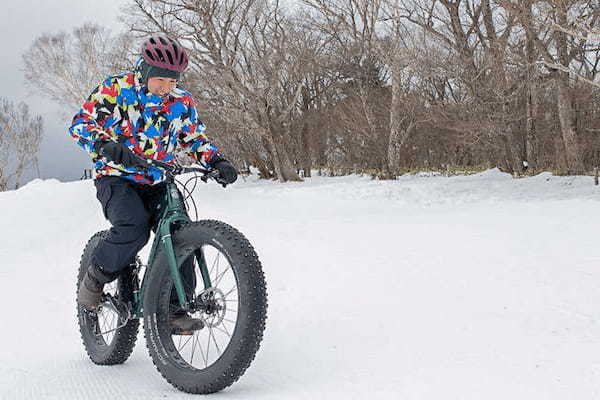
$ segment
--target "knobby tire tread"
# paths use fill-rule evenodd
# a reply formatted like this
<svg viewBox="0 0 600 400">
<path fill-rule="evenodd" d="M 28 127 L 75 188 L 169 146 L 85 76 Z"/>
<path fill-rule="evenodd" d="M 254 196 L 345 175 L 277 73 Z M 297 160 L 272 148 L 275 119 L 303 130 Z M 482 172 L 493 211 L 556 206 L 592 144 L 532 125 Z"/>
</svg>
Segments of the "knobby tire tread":
<svg viewBox="0 0 600 400">
<path fill-rule="evenodd" d="M 244 261 L 237 268 L 237 273 L 245 274 L 249 281 L 253 283 L 251 287 L 243 288 L 238 287 L 239 291 L 245 290 L 255 306 L 246 317 L 251 336 L 242 338 L 239 342 L 234 344 L 240 348 L 227 368 L 220 373 L 219 377 L 209 382 L 187 383 L 183 384 L 159 365 L 156 352 L 152 347 L 148 338 L 149 330 L 146 326 L 146 314 L 144 318 L 144 333 L 147 347 L 154 365 L 161 374 L 171 385 L 184 392 L 196 394 L 208 394 L 220 391 L 228 387 L 237 381 L 243 375 L 254 359 L 263 337 L 267 315 L 267 295 L 265 279 L 261 264 L 251 244 L 238 230 L 227 224 L 216 220 L 203 220 L 180 226 L 173 234 L 173 240 L 176 256 L 178 260 L 182 251 L 186 249 L 185 243 L 177 243 L 177 237 L 193 236 L 193 231 L 197 229 L 210 230 L 222 241 L 223 245 Z M 152 269 L 161 266 L 159 265 L 149 267 L 149 273 L 158 273 Z M 162 252 L 160 249 L 155 260 L 159 260 Z M 147 297 L 152 293 L 146 293 Z M 213 368 L 214 364 L 207 368 Z"/>
<path fill-rule="evenodd" d="M 86 340 L 86 335 L 87 325 L 83 324 L 82 315 L 85 312 L 82 307 L 76 305 L 77 309 L 78 323 L 80 331 L 80 336 L 87 354 L 93 363 L 100 365 L 115 365 L 124 363 L 129 357 L 134 349 L 137 338 L 137 334 L 139 327 L 139 319 L 132 319 L 123 327 L 116 331 L 112 340 L 105 354 L 100 353 L 94 344 Z M 80 261 L 80 264 L 77 283 L 77 290 L 78 292 L 80 283 L 91 262 L 91 255 L 99 240 L 103 239 L 108 233 L 108 231 L 102 231 L 96 233 L 91 237 L 86 245 Z M 119 290 L 126 290 L 130 292 L 125 294 L 125 296 L 132 296 L 132 282 L 122 282 L 121 279 L 130 279 L 130 276 L 126 275 L 118 278 L 118 283 Z"/>
</svg>

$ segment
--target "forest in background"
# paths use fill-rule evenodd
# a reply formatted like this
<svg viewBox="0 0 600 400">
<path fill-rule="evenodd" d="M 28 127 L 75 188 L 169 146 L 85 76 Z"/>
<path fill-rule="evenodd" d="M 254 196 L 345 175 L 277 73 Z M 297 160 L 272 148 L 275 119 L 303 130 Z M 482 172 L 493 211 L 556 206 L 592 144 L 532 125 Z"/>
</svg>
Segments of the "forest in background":
<svg viewBox="0 0 600 400">
<path fill-rule="evenodd" d="M 192 63 L 181 84 L 193 93 L 208 133 L 239 168 L 257 167 L 262 177 L 288 181 L 311 175 L 311 170 L 322 169 L 333 175 L 367 173 L 386 180 L 412 170 L 469 170 L 494 167 L 519 175 L 548 170 L 563 174 L 587 174 L 600 164 L 600 116 L 596 107 L 600 90 L 597 80 L 600 46 L 598 23 L 600 8 L 597 1 L 387 0 L 307 0 L 292 2 L 265 0 L 132 0 L 122 11 L 123 32 L 115 32 L 94 24 L 85 24 L 71 32 L 48 33 L 37 38 L 24 55 L 26 77 L 33 86 L 75 113 L 89 93 L 105 77 L 128 69 L 139 56 L 139 43 L 150 34 L 163 33 L 179 41 L 188 50 Z"/>
</svg>

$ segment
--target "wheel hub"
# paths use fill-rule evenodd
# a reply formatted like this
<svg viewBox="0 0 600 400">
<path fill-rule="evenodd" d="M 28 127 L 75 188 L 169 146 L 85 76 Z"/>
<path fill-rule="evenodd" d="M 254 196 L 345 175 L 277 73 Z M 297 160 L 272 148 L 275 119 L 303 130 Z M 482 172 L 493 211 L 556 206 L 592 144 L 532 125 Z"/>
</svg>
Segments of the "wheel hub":
<svg viewBox="0 0 600 400">
<path fill-rule="evenodd" d="M 221 324 L 226 312 L 226 304 L 224 292 L 217 288 L 209 288 L 199 295 L 194 302 L 196 310 L 205 314 L 203 317 L 207 326 L 215 326 Z"/>
</svg>

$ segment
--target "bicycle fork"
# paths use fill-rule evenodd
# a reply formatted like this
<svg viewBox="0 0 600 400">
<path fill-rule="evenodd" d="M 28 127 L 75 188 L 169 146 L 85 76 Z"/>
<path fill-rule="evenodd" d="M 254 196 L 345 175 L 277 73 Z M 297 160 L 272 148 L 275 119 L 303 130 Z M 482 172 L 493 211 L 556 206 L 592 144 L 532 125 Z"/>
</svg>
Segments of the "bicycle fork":
<svg viewBox="0 0 600 400">
<path fill-rule="evenodd" d="M 178 265 L 172 239 L 172 230 L 174 225 L 180 223 L 189 223 L 191 222 L 182 205 L 182 201 L 179 193 L 173 184 L 167 191 L 168 195 L 164 213 L 160 220 L 155 239 L 151 251 L 148 265 L 152 265 L 154 261 L 159 246 L 162 246 L 166 256 L 170 275 L 172 278 L 180 308 L 187 311 L 191 309 L 191 305 L 186 296 L 182 278 Z M 201 249 L 197 249 L 194 254 L 202 277 L 205 289 L 209 289 L 212 285 L 203 254 Z M 142 282 L 141 291 L 137 294 L 134 293 L 135 313 L 136 317 L 141 318 L 143 311 L 144 282 Z"/>
<path fill-rule="evenodd" d="M 173 245 L 171 233 L 169 232 L 161 237 L 161 241 L 166 253 L 169 265 L 169 268 L 177 295 L 180 307 L 184 310 L 188 311 L 190 309 L 190 305 L 187 299 L 181 276 L 180 270 L 179 270 Z M 194 253 L 203 280 L 204 288 L 207 289 L 212 286 L 208 269 L 207 268 L 203 254 L 201 249 L 197 249 Z"/>
</svg>

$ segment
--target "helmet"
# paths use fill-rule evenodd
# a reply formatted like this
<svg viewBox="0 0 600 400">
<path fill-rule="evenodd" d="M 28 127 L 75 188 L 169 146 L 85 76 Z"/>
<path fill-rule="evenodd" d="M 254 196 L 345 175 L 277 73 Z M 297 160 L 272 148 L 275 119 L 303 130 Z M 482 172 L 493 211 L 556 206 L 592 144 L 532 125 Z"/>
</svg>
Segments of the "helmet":
<svg viewBox="0 0 600 400">
<path fill-rule="evenodd" d="M 147 64 L 160 68 L 178 72 L 182 72 L 187 68 L 188 62 L 188 57 L 183 47 L 182 47 L 173 40 L 163 35 L 153 35 L 146 40 L 142 46 L 142 57 Z"/>
</svg>

